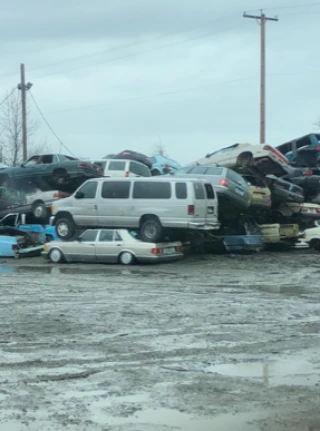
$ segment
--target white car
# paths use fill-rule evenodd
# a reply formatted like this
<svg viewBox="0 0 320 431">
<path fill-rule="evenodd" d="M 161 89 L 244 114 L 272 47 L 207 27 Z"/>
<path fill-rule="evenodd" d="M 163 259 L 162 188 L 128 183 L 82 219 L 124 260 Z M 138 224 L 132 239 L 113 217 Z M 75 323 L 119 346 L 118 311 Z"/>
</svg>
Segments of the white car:
<svg viewBox="0 0 320 431">
<path fill-rule="evenodd" d="M 124 265 L 129 265 L 135 262 L 147 262 L 170 261 L 177 260 L 183 257 L 182 246 L 181 242 L 150 243 L 141 241 L 139 234 L 137 232 L 124 229 L 88 229 L 74 241 L 52 241 L 44 245 L 42 256 L 54 263 L 67 262 L 106 263 L 120 263 Z"/>
<path fill-rule="evenodd" d="M 193 164 L 203 165 L 218 165 L 230 168 L 238 168 L 253 167 L 257 169 L 261 174 L 265 175 L 270 174 L 278 176 L 282 176 L 288 173 L 286 169 L 289 165 L 288 160 L 276 149 L 269 145 L 253 145 L 246 143 L 240 144 L 238 143 L 206 155 L 205 157 L 200 159 Z"/>
<path fill-rule="evenodd" d="M 320 251 L 320 227 L 316 221 L 315 223 L 315 227 L 305 229 L 299 237 L 299 243 L 304 244 L 317 251 Z"/>
</svg>

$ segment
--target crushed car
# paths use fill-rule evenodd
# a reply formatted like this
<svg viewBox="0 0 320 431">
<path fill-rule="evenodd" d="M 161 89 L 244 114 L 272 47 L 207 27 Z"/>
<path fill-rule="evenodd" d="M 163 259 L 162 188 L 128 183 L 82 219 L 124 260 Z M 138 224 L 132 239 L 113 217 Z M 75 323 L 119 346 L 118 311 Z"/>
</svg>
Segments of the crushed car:
<svg viewBox="0 0 320 431">
<path fill-rule="evenodd" d="M 31 235 L 28 231 L 14 227 L 8 226 L 0 226 L 0 257 L 13 257 L 17 258 L 21 256 L 26 256 L 30 257 L 35 256 L 39 256 L 43 248 L 43 244 L 38 239 Z"/>
</svg>

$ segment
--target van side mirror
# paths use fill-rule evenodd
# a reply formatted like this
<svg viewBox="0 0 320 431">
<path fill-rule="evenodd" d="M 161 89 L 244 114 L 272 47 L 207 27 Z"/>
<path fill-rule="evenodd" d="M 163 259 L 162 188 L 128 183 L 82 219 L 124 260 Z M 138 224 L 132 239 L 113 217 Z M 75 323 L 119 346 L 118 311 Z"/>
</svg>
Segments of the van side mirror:
<svg viewBox="0 0 320 431">
<path fill-rule="evenodd" d="M 83 199 L 84 197 L 84 193 L 80 191 L 78 191 L 77 193 L 76 191 L 75 198 L 78 199 Z"/>
</svg>

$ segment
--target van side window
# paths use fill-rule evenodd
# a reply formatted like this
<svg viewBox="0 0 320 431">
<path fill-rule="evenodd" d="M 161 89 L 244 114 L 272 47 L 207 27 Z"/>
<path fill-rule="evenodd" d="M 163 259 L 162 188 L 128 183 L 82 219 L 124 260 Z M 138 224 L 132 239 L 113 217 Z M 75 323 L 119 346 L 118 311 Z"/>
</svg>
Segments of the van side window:
<svg viewBox="0 0 320 431">
<path fill-rule="evenodd" d="M 78 192 L 82 193 L 83 195 L 82 199 L 91 199 L 95 198 L 96 194 L 97 188 L 98 183 L 96 181 L 92 181 L 85 184 L 79 189 L 78 188 Z"/>
<path fill-rule="evenodd" d="M 101 194 L 102 198 L 111 199 L 124 199 L 129 198 L 130 186 L 131 182 L 123 181 L 105 181 L 103 184 Z"/>
<path fill-rule="evenodd" d="M 205 199 L 205 197 L 204 188 L 202 183 L 194 183 L 193 186 L 194 186 L 195 198 L 198 199 Z"/>
<path fill-rule="evenodd" d="M 113 171 L 123 171 L 125 170 L 126 162 L 115 161 L 111 161 L 107 169 Z"/>
<path fill-rule="evenodd" d="M 186 183 L 176 183 L 175 186 L 175 190 L 176 198 L 179 199 L 186 199 L 187 197 L 187 190 Z"/>
<path fill-rule="evenodd" d="M 138 176 L 147 177 L 151 176 L 149 169 L 146 166 L 138 164 L 139 163 L 130 162 L 129 172 L 133 173 L 133 174 Z"/>
<path fill-rule="evenodd" d="M 205 184 L 205 188 L 207 197 L 209 199 L 214 199 L 215 197 L 215 193 L 213 188 L 211 184 Z"/>
<path fill-rule="evenodd" d="M 205 174 L 208 168 L 205 166 L 206 167 L 200 166 L 196 166 L 192 168 L 189 172 L 191 174 Z"/>
<path fill-rule="evenodd" d="M 157 182 L 153 181 L 148 182 L 136 181 L 134 184 L 133 194 L 133 198 L 138 199 L 167 199 L 171 198 L 171 184 L 166 182 Z"/>
</svg>

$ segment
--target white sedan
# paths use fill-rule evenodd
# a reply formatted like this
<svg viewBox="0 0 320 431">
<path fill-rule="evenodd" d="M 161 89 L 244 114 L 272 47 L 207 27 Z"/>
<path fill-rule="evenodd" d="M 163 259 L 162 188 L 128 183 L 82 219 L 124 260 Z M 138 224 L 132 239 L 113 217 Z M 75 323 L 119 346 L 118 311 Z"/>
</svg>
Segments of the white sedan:
<svg viewBox="0 0 320 431">
<path fill-rule="evenodd" d="M 182 246 L 181 242 L 151 243 L 141 241 L 137 232 L 124 229 L 88 229 L 74 241 L 52 241 L 44 245 L 42 256 L 54 263 L 67 262 L 108 263 L 120 263 L 126 265 L 132 264 L 136 261 L 141 262 L 147 262 L 168 261 L 177 260 L 183 257 Z"/>
</svg>

